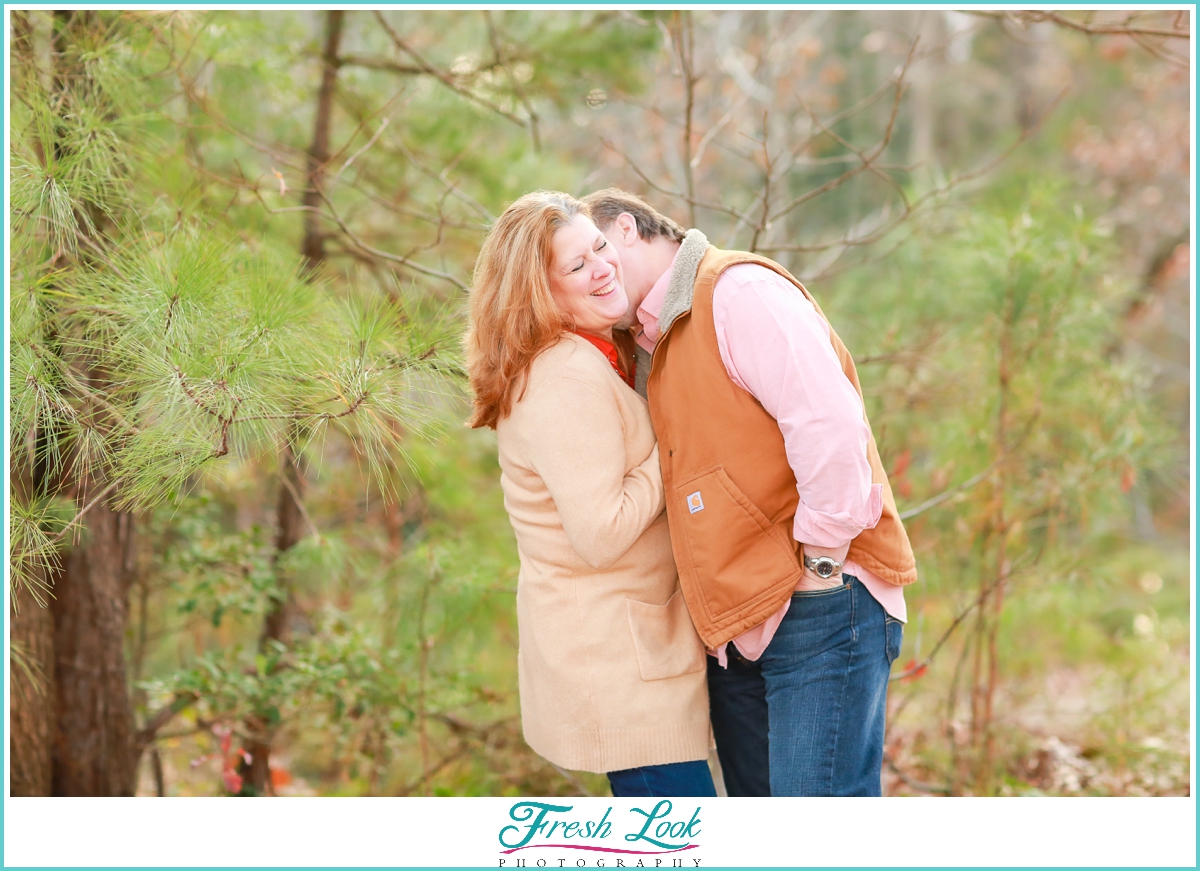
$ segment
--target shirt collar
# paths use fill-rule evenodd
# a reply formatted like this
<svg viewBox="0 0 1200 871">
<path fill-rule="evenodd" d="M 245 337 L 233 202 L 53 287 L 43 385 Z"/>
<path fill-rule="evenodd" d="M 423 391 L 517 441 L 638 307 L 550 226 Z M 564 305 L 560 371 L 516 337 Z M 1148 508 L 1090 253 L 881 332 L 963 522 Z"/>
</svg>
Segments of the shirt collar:
<svg viewBox="0 0 1200 871">
<path fill-rule="evenodd" d="M 675 262 L 678 257 L 677 251 L 668 269 L 660 276 L 637 309 L 637 318 L 642 327 L 641 333 L 636 337 L 639 345 L 645 350 L 652 353 L 660 336 L 659 331 L 659 318 L 666 295 Z"/>
</svg>

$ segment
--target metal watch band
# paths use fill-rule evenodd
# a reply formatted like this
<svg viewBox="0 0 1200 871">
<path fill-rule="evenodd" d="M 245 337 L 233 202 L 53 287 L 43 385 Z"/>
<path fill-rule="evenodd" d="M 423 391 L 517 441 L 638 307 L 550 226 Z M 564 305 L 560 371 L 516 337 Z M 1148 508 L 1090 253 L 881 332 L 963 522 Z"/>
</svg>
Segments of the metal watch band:
<svg viewBox="0 0 1200 871">
<path fill-rule="evenodd" d="M 804 566 L 813 571 L 821 578 L 829 578 L 841 571 L 843 564 L 828 556 L 822 556 L 814 559 L 805 554 L 804 559 Z"/>
</svg>

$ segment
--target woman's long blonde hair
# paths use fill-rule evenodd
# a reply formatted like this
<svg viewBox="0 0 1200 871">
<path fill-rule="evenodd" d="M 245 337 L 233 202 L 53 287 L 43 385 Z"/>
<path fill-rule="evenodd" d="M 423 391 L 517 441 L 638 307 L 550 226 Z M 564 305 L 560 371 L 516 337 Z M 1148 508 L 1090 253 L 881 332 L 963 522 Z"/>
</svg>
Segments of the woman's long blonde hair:
<svg viewBox="0 0 1200 871">
<path fill-rule="evenodd" d="M 581 202 L 568 194 L 554 191 L 538 191 L 524 195 L 509 206 L 488 233 L 476 264 L 470 296 L 470 325 L 464 340 L 469 381 L 474 394 L 474 410 L 468 426 L 494 428 L 511 410 L 514 398 L 519 399 L 529 369 L 535 357 L 574 325 L 560 311 L 551 296 L 548 273 L 553 261 L 552 240 L 554 233 L 588 210 Z"/>
</svg>

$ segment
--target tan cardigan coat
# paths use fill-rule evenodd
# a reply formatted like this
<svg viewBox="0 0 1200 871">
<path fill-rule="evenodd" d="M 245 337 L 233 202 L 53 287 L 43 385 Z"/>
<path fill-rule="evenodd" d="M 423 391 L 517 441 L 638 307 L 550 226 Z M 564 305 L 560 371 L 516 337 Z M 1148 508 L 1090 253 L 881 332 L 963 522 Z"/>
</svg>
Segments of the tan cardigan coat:
<svg viewBox="0 0 1200 871">
<path fill-rule="evenodd" d="M 538 754 L 567 769 L 607 772 L 646 765 L 705 759 L 710 742 L 704 653 L 680 592 L 665 515 L 658 453 L 645 401 L 620 380 L 600 351 L 580 337 L 568 334 L 534 360 L 523 395 L 497 429 L 505 505 L 516 534 L 521 565 L 517 594 L 520 699 L 525 740 Z"/>
</svg>

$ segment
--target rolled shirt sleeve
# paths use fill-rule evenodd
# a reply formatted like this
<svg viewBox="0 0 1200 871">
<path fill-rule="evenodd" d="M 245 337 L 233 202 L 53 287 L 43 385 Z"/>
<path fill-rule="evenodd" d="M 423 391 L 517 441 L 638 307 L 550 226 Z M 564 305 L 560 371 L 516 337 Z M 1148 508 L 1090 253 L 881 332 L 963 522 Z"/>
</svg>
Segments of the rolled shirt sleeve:
<svg viewBox="0 0 1200 871">
<path fill-rule="evenodd" d="M 805 296 L 784 278 L 763 267 L 747 263 L 729 268 L 719 279 L 714 290 L 713 312 L 720 355 L 732 380 L 755 397 L 780 426 L 789 463 L 796 478 L 799 502 L 792 533 L 798 542 L 824 548 L 839 548 L 878 523 L 883 507 L 881 484 L 873 484 L 867 450 L 870 434 L 860 396 L 843 371 L 829 339 L 829 327 Z"/>
</svg>

